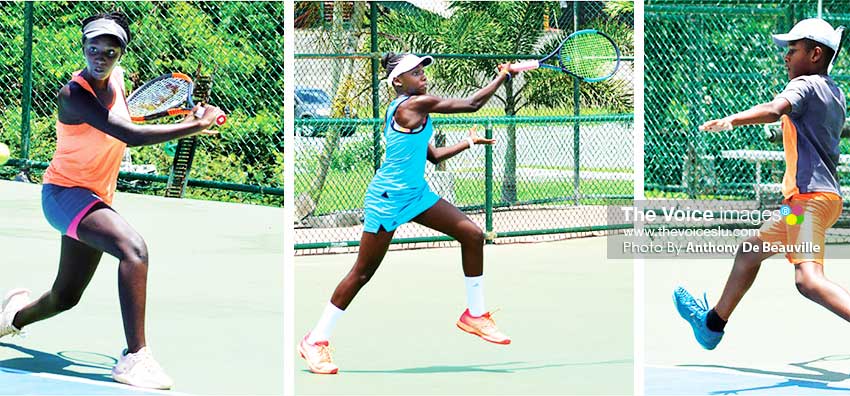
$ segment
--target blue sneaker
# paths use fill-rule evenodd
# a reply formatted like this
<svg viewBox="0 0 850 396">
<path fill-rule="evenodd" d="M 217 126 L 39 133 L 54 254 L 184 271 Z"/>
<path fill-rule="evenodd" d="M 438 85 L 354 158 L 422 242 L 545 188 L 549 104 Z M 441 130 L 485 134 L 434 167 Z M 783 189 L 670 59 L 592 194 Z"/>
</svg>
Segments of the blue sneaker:
<svg viewBox="0 0 850 396">
<path fill-rule="evenodd" d="M 706 318 L 710 309 L 707 302 L 707 298 L 704 294 L 704 301 L 698 301 L 686 290 L 682 287 L 677 287 L 673 294 L 674 302 L 680 316 L 690 324 L 693 330 L 695 338 L 702 347 L 708 350 L 714 349 L 721 340 L 725 332 L 717 332 L 709 329 L 706 324 Z"/>
</svg>

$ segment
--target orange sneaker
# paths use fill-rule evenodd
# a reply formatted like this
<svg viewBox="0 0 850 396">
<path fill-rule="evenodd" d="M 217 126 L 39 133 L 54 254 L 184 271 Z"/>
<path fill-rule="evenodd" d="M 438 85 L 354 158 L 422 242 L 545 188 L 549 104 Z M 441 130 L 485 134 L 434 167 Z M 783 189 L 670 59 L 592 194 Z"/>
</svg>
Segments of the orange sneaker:
<svg viewBox="0 0 850 396">
<path fill-rule="evenodd" d="M 337 374 L 338 368 L 333 362 L 328 341 L 319 341 L 314 344 L 310 344 L 307 340 L 309 334 L 301 340 L 298 346 L 298 350 L 302 358 L 306 360 L 310 371 L 317 374 Z"/>
<path fill-rule="evenodd" d="M 457 327 L 464 331 L 478 336 L 488 342 L 505 345 L 512 343 L 510 338 L 506 335 L 499 331 L 489 312 L 479 317 L 473 317 L 467 308 L 456 323 Z"/>
</svg>

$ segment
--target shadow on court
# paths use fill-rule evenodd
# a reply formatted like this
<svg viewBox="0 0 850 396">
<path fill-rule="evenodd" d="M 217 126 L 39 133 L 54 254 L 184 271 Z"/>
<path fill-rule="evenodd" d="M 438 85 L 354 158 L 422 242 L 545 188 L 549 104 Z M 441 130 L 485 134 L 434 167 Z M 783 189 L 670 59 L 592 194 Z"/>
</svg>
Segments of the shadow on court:
<svg viewBox="0 0 850 396">
<path fill-rule="evenodd" d="M 90 352 L 65 351 L 54 354 L 7 343 L 0 343 L 0 348 L 8 348 L 31 356 L 28 357 L 17 357 L 0 361 L 0 368 L 19 370 L 37 373 L 47 373 L 87 379 L 98 381 L 113 382 L 111 376 L 111 367 L 116 363 L 113 357 Z M 113 363 L 110 364 L 88 363 L 75 358 L 68 358 L 74 355 L 84 355 L 107 359 Z M 95 372 L 87 373 L 70 370 L 71 366 L 86 369 Z"/>
<path fill-rule="evenodd" d="M 146 312 L 148 344 L 152 346 L 157 360 L 175 381 L 175 391 L 192 394 L 238 395 L 282 395 L 284 386 L 281 376 L 283 365 L 283 291 L 281 285 L 284 269 L 282 208 L 165 198 L 118 193 L 115 207 L 144 238 L 151 251 Z M 84 300 L 78 307 L 57 317 L 32 325 L 30 337 L 23 342 L 5 339 L 10 344 L 0 344 L 0 366 L 10 373 L 33 372 L 38 375 L 8 375 L 0 378 L 0 394 L 54 394 L 58 395 L 127 394 L 150 394 L 135 389 L 115 388 L 109 375 L 120 350 L 126 345 L 115 279 L 117 260 L 105 255 L 84 294 Z M 49 289 L 56 274 L 59 238 L 41 214 L 39 185 L 0 181 L 0 217 L 5 221 L 0 230 L 0 250 L 6 263 L 0 284 L 0 294 L 13 287 L 26 287 L 38 293 Z"/>
<path fill-rule="evenodd" d="M 337 376 L 322 376 L 309 373 L 302 359 L 296 355 L 295 393 L 299 395 L 392 395 L 407 394 L 440 395 L 595 394 L 628 395 L 632 393 L 633 375 L 632 299 L 632 262 L 605 259 L 604 238 L 586 238 L 559 242 L 485 246 L 486 299 L 489 309 L 500 309 L 496 322 L 512 339 L 511 345 L 499 346 L 488 343 L 457 329 L 454 322 L 465 307 L 460 248 L 390 251 L 375 276 L 346 310 L 330 340 L 334 359 L 341 369 Z M 355 260 L 355 254 L 300 257 L 295 260 L 296 292 L 296 331 L 300 336 L 310 330 L 333 289 Z"/>
<path fill-rule="evenodd" d="M 527 362 L 513 362 L 473 365 L 443 365 L 408 368 L 389 370 L 345 370 L 343 374 L 423 374 L 446 373 L 467 373 L 471 372 L 486 373 L 512 373 L 533 370 L 562 367 L 580 367 L 619 364 L 631 364 L 633 360 L 612 360 L 606 361 L 579 363 L 545 364 L 541 365 L 521 366 L 529 363 Z M 519 366 L 517 367 L 495 368 L 502 366 Z M 309 373 L 305 368 L 302 372 Z"/>
<path fill-rule="evenodd" d="M 831 355 L 826 357 L 799 363 L 790 363 L 788 364 L 814 373 L 810 374 L 795 372 L 763 370 L 754 368 L 730 366 L 719 365 L 683 364 L 678 367 L 716 368 L 723 369 L 732 370 L 744 373 L 786 377 L 790 381 L 796 380 L 803 381 L 839 382 L 850 379 L 850 374 L 838 372 L 812 366 L 811 363 L 833 360 Z M 847 360 L 846 358 L 841 360 Z"/>
<path fill-rule="evenodd" d="M 846 395 L 846 391 L 850 391 L 850 388 L 833 387 L 826 383 L 812 381 L 790 380 L 769 386 L 763 386 L 737 389 L 721 390 L 711 392 L 712 395 L 719 395 L 740 394 L 746 392 L 750 392 L 768 390 L 778 391 L 784 388 L 797 388 L 795 394 L 807 394 L 806 390 L 811 391 L 817 390 L 824 391 L 830 391 L 841 392 Z"/>
<path fill-rule="evenodd" d="M 732 266 L 733 259 L 711 260 L 646 260 L 646 356 L 645 389 L 647 395 L 716 395 L 731 394 L 754 395 L 827 395 L 850 394 L 850 356 L 847 352 L 846 337 L 846 322 L 800 295 L 794 284 L 794 268 L 782 257 L 764 261 L 755 283 L 735 311 L 734 320 L 730 321 L 723 340 L 716 350 L 706 351 L 695 342 L 691 327 L 680 318 L 670 297 L 676 286 L 682 285 L 701 297 L 707 291 L 710 304 L 716 302 Z M 847 246 L 829 244 L 827 254 L 830 277 L 837 279 L 850 279 L 850 268 L 847 264 Z M 811 333 L 815 323 L 818 332 Z"/>
</svg>

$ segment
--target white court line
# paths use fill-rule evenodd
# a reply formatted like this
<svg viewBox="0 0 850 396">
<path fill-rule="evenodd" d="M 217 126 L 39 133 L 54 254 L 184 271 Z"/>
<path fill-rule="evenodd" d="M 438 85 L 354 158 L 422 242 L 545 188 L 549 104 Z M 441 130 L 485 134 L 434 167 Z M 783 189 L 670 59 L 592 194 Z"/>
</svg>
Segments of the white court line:
<svg viewBox="0 0 850 396">
<path fill-rule="evenodd" d="M 140 392 L 147 392 L 165 395 L 180 396 L 190 396 L 190 394 L 173 391 L 159 390 L 135 387 L 115 382 L 107 382 L 75 377 L 49 373 L 36 373 L 23 370 L 0 367 L 0 371 L 3 371 L 29 375 L 42 378 L 93 385 L 115 388 Z"/>
</svg>

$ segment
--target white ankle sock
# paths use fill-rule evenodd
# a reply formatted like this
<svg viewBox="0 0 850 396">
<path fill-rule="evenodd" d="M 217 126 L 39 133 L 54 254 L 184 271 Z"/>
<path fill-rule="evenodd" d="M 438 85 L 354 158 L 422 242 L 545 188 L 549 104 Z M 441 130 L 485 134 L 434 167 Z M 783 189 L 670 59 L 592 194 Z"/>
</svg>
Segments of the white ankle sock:
<svg viewBox="0 0 850 396">
<path fill-rule="evenodd" d="M 328 302 L 319 320 L 314 328 L 310 333 L 307 339 L 307 343 L 314 344 L 319 341 L 327 341 L 329 338 L 335 326 L 336 321 L 345 312 L 329 302 Z"/>
<path fill-rule="evenodd" d="M 484 275 L 473 277 L 465 277 L 467 303 L 470 315 L 477 317 L 484 315 L 487 312 L 485 307 L 484 298 Z"/>
</svg>

